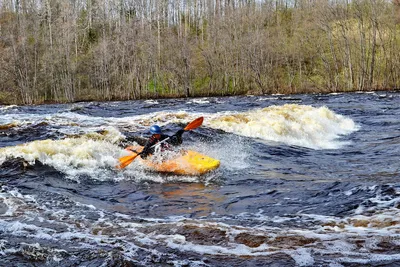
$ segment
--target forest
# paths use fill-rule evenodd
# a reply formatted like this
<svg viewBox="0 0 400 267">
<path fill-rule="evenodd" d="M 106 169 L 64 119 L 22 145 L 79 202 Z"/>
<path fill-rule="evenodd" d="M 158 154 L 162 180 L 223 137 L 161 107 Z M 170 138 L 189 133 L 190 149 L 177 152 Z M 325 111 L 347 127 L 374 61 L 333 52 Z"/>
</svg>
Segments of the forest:
<svg viewBox="0 0 400 267">
<path fill-rule="evenodd" d="M 0 104 L 30 104 L 120 100 L 175 97 L 220 96 L 251 94 L 270 94 L 319 93 L 376 90 L 397 90 L 400 83 L 400 0 L 178 0 L 0 0 Z"/>
</svg>

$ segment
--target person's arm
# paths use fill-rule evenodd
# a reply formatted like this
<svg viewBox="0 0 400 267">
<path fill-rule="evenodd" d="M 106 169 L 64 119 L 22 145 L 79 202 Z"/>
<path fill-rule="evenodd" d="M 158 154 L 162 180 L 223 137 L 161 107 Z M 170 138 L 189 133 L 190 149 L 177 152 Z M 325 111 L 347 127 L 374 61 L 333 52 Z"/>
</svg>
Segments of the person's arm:
<svg viewBox="0 0 400 267">
<path fill-rule="evenodd" d="M 154 153 L 154 147 L 153 147 L 157 142 L 156 138 L 150 137 L 146 143 L 141 153 L 141 157 L 144 159 L 150 154 Z"/>
<path fill-rule="evenodd" d="M 169 138 L 168 143 L 169 143 L 175 146 L 182 144 L 182 135 L 184 132 L 184 130 L 182 129 L 178 131 L 173 135 Z"/>
</svg>

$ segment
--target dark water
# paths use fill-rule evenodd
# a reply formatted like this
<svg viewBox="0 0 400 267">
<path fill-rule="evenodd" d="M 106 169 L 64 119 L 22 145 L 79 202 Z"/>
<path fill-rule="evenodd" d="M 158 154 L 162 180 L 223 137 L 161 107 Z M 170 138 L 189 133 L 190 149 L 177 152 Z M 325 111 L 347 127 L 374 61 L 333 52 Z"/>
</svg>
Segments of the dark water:
<svg viewBox="0 0 400 267">
<path fill-rule="evenodd" d="M 0 106 L 0 266 L 336 266 L 400 266 L 400 92 L 377 92 L 344 94 L 180 99 L 37 106 Z M 136 162 L 123 171 L 115 170 L 117 159 L 124 155 L 123 147 L 148 135 L 147 128 L 154 123 L 161 125 L 167 134 L 171 134 L 199 116 L 204 116 L 204 126 L 185 134 L 183 147 L 199 151 L 221 161 L 220 169 L 199 177 L 168 175 L 151 172 Z"/>
</svg>

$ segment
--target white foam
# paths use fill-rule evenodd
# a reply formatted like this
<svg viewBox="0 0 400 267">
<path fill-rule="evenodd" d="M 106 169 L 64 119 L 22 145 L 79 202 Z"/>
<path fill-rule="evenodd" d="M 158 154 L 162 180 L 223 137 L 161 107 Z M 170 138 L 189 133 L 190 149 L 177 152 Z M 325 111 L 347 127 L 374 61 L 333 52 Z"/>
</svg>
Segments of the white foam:
<svg viewBox="0 0 400 267">
<path fill-rule="evenodd" d="M 131 216 L 120 214 L 110 217 L 98 207 L 94 208 L 90 205 L 75 203 L 76 209 L 59 210 L 49 203 L 39 208 L 33 196 L 23 195 L 16 190 L 0 193 L 0 198 L 9 199 L 12 205 L 20 205 L 18 212 L 14 214 L 16 221 L 0 220 L 0 230 L 13 236 L 34 238 L 38 240 L 70 240 L 85 248 L 104 246 L 118 247 L 123 239 L 124 256 L 134 257 L 135 252 L 139 247 L 154 255 L 158 253 L 154 247 L 166 246 L 184 252 L 188 251 L 201 254 L 220 255 L 249 256 L 254 257 L 271 255 L 277 253 L 284 253 L 293 258 L 297 266 L 312 266 L 321 255 L 331 259 L 329 255 L 334 255 L 330 266 L 340 266 L 339 262 L 353 262 L 361 264 L 400 259 L 398 254 L 391 255 L 383 254 L 370 254 L 378 249 L 381 242 L 386 241 L 397 245 L 399 238 L 399 223 L 375 227 L 374 223 L 385 222 L 388 218 L 396 222 L 400 216 L 397 209 L 386 210 L 369 216 L 361 215 L 354 215 L 343 218 L 328 216 L 308 214 L 296 214 L 296 217 L 270 217 L 263 215 L 262 209 L 255 213 L 245 213 L 235 216 L 235 220 L 243 221 L 250 218 L 254 221 L 258 220 L 263 223 L 274 222 L 284 223 L 278 227 L 261 226 L 241 226 L 224 223 L 225 219 L 219 215 L 217 219 L 223 222 L 209 222 L 209 218 L 201 219 L 188 219 L 183 216 L 173 216 L 161 219 L 146 218 L 139 223 L 133 222 Z M 175 233 L 176 226 L 180 229 L 185 226 L 219 230 L 225 233 L 227 243 L 216 244 L 211 241 L 207 244 L 197 244 L 184 235 Z M 236 237 L 242 233 L 257 236 L 265 237 L 266 242 L 256 247 L 249 247 L 236 241 Z M 305 238 L 310 241 L 305 244 L 295 243 L 289 249 L 287 244 L 281 244 L 279 237 Z M 100 213 L 100 217 L 96 221 L 92 221 L 84 216 L 85 210 L 81 206 Z M 52 229 L 51 225 L 60 223 L 66 226 L 67 230 L 63 232 Z M 13 251 L 5 249 L 7 243 L 0 241 L 0 254 L 4 255 Z M 371 222 L 367 227 L 354 225 L 354 221 L 366 221 Z M 298 222 L 295 227 L 285 227 L 285 222 L 292 220 Z M 171 229 L 170 234 L 157 234 L 159 229 Z M 47 222 L 46 227 L 38 227 L 36 221 Z M 105 227 L 112 230 L 110 234 L 100 231 Z M 99 234 L 92 234 L 95 227 L 100 229 Z M 154 234 L 141 229 L 155 229 Z M 310 230 L 302 224 L 313 225 Z M 341 224 L 341 227 L 334 227 L 331 223 Z M 51 213 L 51 221 L 46 215 Z M 332 226 L 323 226 L 327 222 Z M 82 214 L 75 214 L 79 210 Z M 4 186 L 2 191 L 7 191 Z"/>
<path fill-rule="evenodd" d="M 362 258 L 364 257 L 349 258 L 351 257 L 344 257 L 338 260 L 341 262 L 346 263 L 350 263 L 369 264 L 375 262 L 388 262 L 396 260 L 400 260 L 400 254 L 375 254 L 371 253 L 367 256 L 369 257 Z"/>
<path fill-rule="evenodd" d="M 50 259 L 53 261 L 57 263 L 61 262 L 63 259 L 63 257 L 59 257 L 55 255 Z"/>
<path fill-rule="evenodd" d="M 168 182 L 198 182 L 200 177 L 190 176 L 177 176 L 171 175 L 167 176 L 157 173 L 151 173 L 142 165 L 137 160 L 132 163 L 122 171 L 117 172 L 115 167 L 118 165 L 118 158 L 129 154 L 125 150 L 117 146 L 117 143 L 125 137 L 114 127 L 107 127 L 103 134 L 93 133 L 88 134 L 75 138 L 67 138 L 59 140 L 40 140 L 13 147 L 0 148 L 0 164 L 9 159 L 14 158 L 22 158 L 30 164 L 34 164 L 36 160 L 40 161 L 42 164 L 50 166 L 63 173 L 70 179 L 75 180 L 79 182 L 81 178 L 86 176 L 96 180 L 107 180 L 112 179 L 117 181 L 121 180 L 150 181 L 161 183 Z"/>
<path fill-rule="evenodd" d="M 325 107 L 315 108 L 311 106 L 292 104 L 287 104 L 282 106 L 271 106 L 266 108 L 250 110 L 246 112 L 226 112 L 210 115 L 210 119 L 205 121 L 205 125 L 240 135 L 270 141 L 282 142 L 291 145 L 295 145 L 317 149 L 336 149 L 349 143 L 338 140 L 342 135 L 346 135 L 359 129 L 351 119 L 337 114 Z"/>
<path fill-rule="evenodd" d="M 124 151 L 114 143 L 123 137 L 117 130 L 110 128 L 105 135 L 95 134 L 89 137 L 85 136 L 77 138 L 68 138 L 60 140 L 45 140 L 35 141 L 18 146 L 2 148 L 0 150 L 0 164 L 8 159 L 20 157 L 32 164 L 37 160 L 46 165 L 53 167 L 59 171 L 68 175 L 70 179 L 82 175 L 86 175 L 100 179 L 107 179 L 116 175 L 106 175 L 104 171 L 114 169 L 117 164 L 117 159 Z"/>
<path fill-rule="evenodd" d="M 210 103 L 209 99 L 208 101 L 207 98 L 200 98 L 198 99 L 191 99 L 193 100 L 186 102 L 189 104 L 193 103 L 198 104 L 205 104 Z"/>
<path fill-rule="evenodd" d="M 376 92 L 374 91 L 357 91 L 354 93 L 361 94 L 376 94 Z"/>
<path fill-rule="evenodd" d="M 329 95 L 340 95 L 344 93 L 339 92 L 332 92 L 334 93 L 329 93 Z"/>
<path fill-rule="evenodd" d="M 310 249 L 304 248 L 299 248 L 293 251 L 287 251 L 286 253 L 290 255 L 295 261 L 298 266 L 312 266 L 314 263 L 314 259 L 311 254 Z"/>
<path fill-rule="evenodd" d="M 6 106 L 0 106 L 0 110 L 7 110 L 17 108 L 19 107 L 16 105 L 8 105 Z"/>
<path fill-rule="evenodd" d="M 0 255 L 6 256 L 4 255 L 6 255 L 5 251 L 6 245 L 8 242 L 7 240 L 1 239 L 0 240 Z"/>
<path fill-rule="evenodd" d="M 254 249 L 246 246 L 242 244 L 233 244 L 229 247 L 226 247 L 214 245 L 205 245 L 195 244 L 191 242 L 187 242 L 184 236 L 178 235 L 171 235 L 173 236 L 159 235 L 154 237 L 158 239 L 166 240 L 167 244 L 170 248 L 177 249 L 181 251 L 188 251 L 195 252 L 200 254 L 221 255 L 263 255 L 267 255 L 271 254 L 270 252 L 264 253 L 259 252 L 257 253 L 253 253 Z"/>
<path fill-rule="evenodd" d="M 203 261 L 187 260 L 173 260 L 168 262 L 168 263 L 172 263 L 175 267 L 189 266 L 194 267 L 198 267 L 211 266 L 207 264 L 206 265 Z"/>
<path fill-rule="evenodd" d="M 328 250 L 336 252 L 342 252 L 353 251 L 357 248 L 356 245 L 350 243 L 343 240 L 333 240 L 324 244 L 327 248 Z"/>
<path fill-rule="evenodd" d="M 26 236 L 28 232 L 35 231 L 33 232 L 41 231 L 44 229 L 37 226 L 25 223 L 22 223 L 18 221 L 13 222 L 3 221 L 5 220 L 0 220 L 0 228 L 3 233 L 11 233 L 16 236 Z"/>
<path fill-rule="evenodd" d="M 257 101 L 261 101 L 276 100 L 280 98 L 277 97 L 261 97 L 256 100 Z"/>
<path fill-rule="evenodd" d="M 151 99 L 143 101 L 148 104 L 158 104 L 160 103 L 156 100 Z"/>
<path fill-rule="evenodd" d="M 0 124 L 13 123 L 20 126 L 36 125 L 42 122 L 47 122 L 51 126 L 67 126 L 54 128 L 59 132 L 67 134 L 88 133 L 100 130 L 105 127 L 113 127 L 129 131 L 146 130 L 150 125 L 155 124 L 162 126 L 171 123 L 185 124 L 200 116 L 205 116 L 204 125 L 210 127 L 219 129 L 239 135 L 270 141 L 282 142 L 291 145 L 295 145 L 318 149 L 325 149 L 338 148 L 348 143 L 338 140 L 342 135 L 346 135 L 358 129 L 351 119 L 335 113 L 326 107 L 317 108 L 305 105 L 288 104 L 281 106 L 272 106 L 261 109 L 255 109 L 243 112 L 236 112 L 230 111 L 210 114 L 200 113 L 189 113 L 183 110 L 177 111 L 164 111 L 126 117 L 99 117 L 84 115 L 69 111 L 50 114 L 5 114 L 0 120 Z M 208 103 L 207 98 L 191 100 L 199 103 Z"/>
<path fill-rule="evenodd" d="M 220 160 L 222 169 L 232 171 L 245 169 L 252 165 L 249 162 L 251 152 L 249 150 L 251 149 L 249 145 L 247 145 L 246 141 L 242 140 L 243 138 L 237 136 L 235 137 L 227 137 L 215 143 L 206 143 L 199 141 L 189 147 L 188 148 L 199 152 L 209 156 L 216 159 Z"/>
</svg>

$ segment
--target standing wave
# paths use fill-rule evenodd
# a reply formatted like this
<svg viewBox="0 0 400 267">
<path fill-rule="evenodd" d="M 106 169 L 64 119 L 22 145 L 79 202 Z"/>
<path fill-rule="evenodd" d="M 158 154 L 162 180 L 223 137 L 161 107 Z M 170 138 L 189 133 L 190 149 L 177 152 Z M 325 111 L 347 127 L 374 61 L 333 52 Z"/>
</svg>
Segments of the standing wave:
<svg viewBox="0 0 400 267">
<path fill-rule="evenodd" d="M 358 127 L 353 120 L 342 115 L 337 114 L 326 107 L 321 107 L 317 108 L 307 105 L 287 104 L 282 106 L 272 106 L 260 109 L 255 109 L 240 113 L 230 112 L 218 113 L 212 116 L 208 126 L 247 137 L 256 138 L 269 141 L 273 141 L 315 149 L 337 149 L 349 143 L 338 139 L 342 136 L 347 135 L 357 130 Z"/>
</svg>

